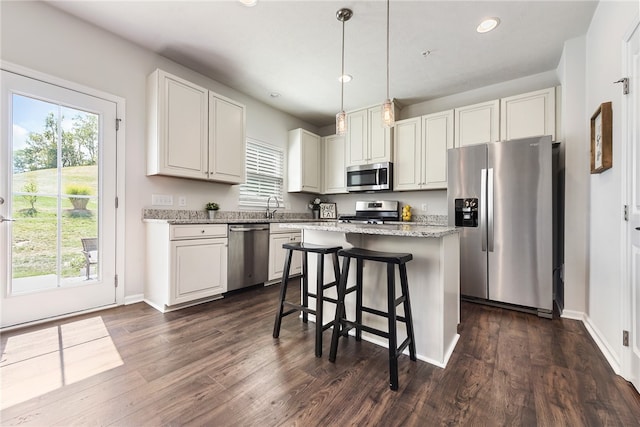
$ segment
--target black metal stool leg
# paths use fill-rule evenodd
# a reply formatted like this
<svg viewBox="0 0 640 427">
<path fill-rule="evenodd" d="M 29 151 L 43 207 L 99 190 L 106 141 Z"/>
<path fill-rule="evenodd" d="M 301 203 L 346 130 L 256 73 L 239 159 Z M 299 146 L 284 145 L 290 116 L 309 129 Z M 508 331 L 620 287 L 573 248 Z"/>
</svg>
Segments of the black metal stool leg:
<svg viewBox="0 0 640 427">
<path fill-rule="evenodd" d="M 274 326 L 273 335 L 274 338 L 278 338 L 280 331 L 284 308 L 284 302 L 286 298 L 286 295 L 289 277 L 289 272 L 293 251 L 291 250 L 287 250 L 287 254 L 285 260 L 284 268 L 280 291 L 278 312 L 276 315 Z"/>
<path fill-rule="evenodd" d="M 308 308 L 308 260 L 307 253 L 303 251 L 302 256 L 302 288 L 301 292 L 302 304 L 303 307 Z M 302 312 L 303 323 L 308 323 L 308 313 L 305 311 Z"/>
<path fill-rule="evenodd" d="M 323 321 L 323 300 L 324 296 L 323 291 L 324 283 L 323 279 L 324 267 L 324 254 L 318 254 L 316 281 L 316 300 L 315 317 L 316 315 L 315 324 L 315 357 L 321 357 L 322 353 L 322 343 Z"/>
<path fill-rule="evenodd" d="M 335 362 L 336 358 L 338 341 L 343 329 L 344 324 L 343 320 L 345 317 L 345 308 L 344 301 L 347 284 L 347 277 L 350 265 L 350 258 L 345 258 L 343 261 L 343 265 L 337 290 L 337 301 L 336 312 L 333 325 L 333 329 L 331 343 L 330 354 L 329 358 L 330 362 Z"/>
<path fill-rule="evenodd" d="M 363 304 L 362 300 L 363 290 L 363 271 L 364 261 L 361 259 L 357 259 L 356 289 L 356 331 L 355 335 L 356 341 L 361 341 L 362 335 L 362 310 Z"/>
<path fill-rule="evenodd" d="M 395 296 L 395 272 L 393 264 L 387 264 L 388 311 L 388 331 L 389 337 L 388 341 L 389 357 L 389 364 L 390 386 L 391 390 L 398 390 L 398 384 L 397 343 L 396 313 Z"/>
<path fill-rule="evenodd" d="M 407 273 L 405 264 L 400 264 L 399 267 L 402 291 L 404 298 L 404 306 L 403 304 L 404 311 L 405 323 L 407 331 L 407 334 L 410 340 L 409 344 L 410 360 L 416 361 L 416 350 L 412 317 L 412 314 L 410 301 L 408 285 Z"/>
</svg>

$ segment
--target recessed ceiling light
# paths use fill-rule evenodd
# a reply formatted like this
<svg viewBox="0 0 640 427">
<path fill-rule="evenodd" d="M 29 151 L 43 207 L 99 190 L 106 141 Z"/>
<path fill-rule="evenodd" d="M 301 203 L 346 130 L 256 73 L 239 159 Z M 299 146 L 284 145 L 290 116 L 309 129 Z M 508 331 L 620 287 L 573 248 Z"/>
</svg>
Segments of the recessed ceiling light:
<svg viewBox="0 0 640 427">
<path fill-rule="evenodd" d="M 352 80 L 352 76 L 348 74 L 344 74 L 344 75 L 339 77 L 338 80 L 340 82 L 348 83 L 349 82 Z"/>
<path fill-rule="evenodd" d="M 488 18 L 484 20 L 478 25 L 477 29 L 476 29 L 478 33 L 485 33 L 490 31 L 494 29 L 498 26 L 500 22 L 499 18 L 495 17 L 491 17 L 493 18 Z"/>
<path fill-rule="evenodd" d="M 250 7 L 252 7 L 256 5 L 258 1 L 259 0 L 238 0 L 239 2 L 245 6 Z"/>
<path fill-rule="evenodd" d="M 270 93 L 270 97 L 275 98 L 277 98 L 281 96 L 280 93 L 275 92 L 271 92 L 273 93 Z"/>
</svg>

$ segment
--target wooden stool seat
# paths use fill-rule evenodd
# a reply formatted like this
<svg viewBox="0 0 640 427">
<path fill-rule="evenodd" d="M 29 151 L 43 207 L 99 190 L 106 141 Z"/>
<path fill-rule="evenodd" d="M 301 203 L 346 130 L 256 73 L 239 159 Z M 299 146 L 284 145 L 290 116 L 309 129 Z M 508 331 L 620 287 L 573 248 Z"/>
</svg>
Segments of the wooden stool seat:
<svg viewBox="0 0 640 427">
<path fill-rule="evenodd" d="M 411 253 L 391 253 L 375 251 L 360 248 L 340 249 L 337 254 L 344 258 L 338 289 L 338 301 L 332 336 L 329 360 L 335 363 L 337 352 L 339 336 L 348 336 L 349 330 L 355 329 L 355 336 L 357 341 L 361 340 L 361 335 L 363 331 L 388 339 L 390 388 L 394 390 L 398 390 L 398 370 L 397 359 L 404 349 L 408 347 L 411 361 L 416 361 L 416 350 L 407 278 L 406 263 L 414 258 Z M 364 306 L 362 302 L 363 282 L 363 266 L 365 261 L 387 263 L 387 312 Z M 377 329 L 363 324 L 362 319 L 363 312 L 387 318 L 388 322 L 388 331 Z M 356 295 L 356 320 L 352 321 L 346 319 L 344 300 L 346 294 L 355 289 Z M 347 289 L 347 281 L 351 258 L 357 261 L 357 270 L 356 284 L 354 288 Z M 398 347 L 397 342 L 397 322 L 406 323 L 407 337 Z M 399 267 L 401 289 L 402 295 L 396 299 L 395 284 L 395 264 Z M 403 304 L 404 316 L 397 315 L 396 309 L 399 304 Z"/>
<path fill-rule="evenodd" d="M 337 299 L 331 298 L 324 295 L 325 290 L 338 285 L 340 274 L 339 263 L 337 254 L 342 246 L 327 246 L 297 242 L 283 244 L 283 248 L 287 250 L 283 271 L 278 308 L 274 324 L 273 337 L 278 338 L 280 333 L 282 318 L 293 313 L 302 312 L 303 322 L 308 323 L 308 313 L 315 315 L 315 357 L 322 357 L 322 332 L 334 325 L 334 320 L 323 325 L 323 302 L 329 302 L 337 304 Z M 291 261 L 294 251 L 299 251 L 303 253 L 302 264 L 302 285 L 301 305 L 286 301 L 286 294 L 289 280 Z M 316 293 L 309 292 L 308 279 L 308 253 L 317 253 Z M 324 255 L 332 255 L 335 282 L 324 284 Z M 311 309 L 308 305 L 308 297 L 316 298 L 316 309 Z M 290 309 L 285 311 L 285 306 Z"/>
</svg>

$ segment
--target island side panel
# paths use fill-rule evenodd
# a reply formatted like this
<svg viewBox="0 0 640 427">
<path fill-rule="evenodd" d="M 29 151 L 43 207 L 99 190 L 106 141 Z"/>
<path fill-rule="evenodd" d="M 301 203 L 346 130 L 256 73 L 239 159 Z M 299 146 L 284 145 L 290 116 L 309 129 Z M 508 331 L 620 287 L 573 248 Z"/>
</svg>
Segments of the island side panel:
<svg viewBox="0 0 640 427">
<path fill-rule="evenodd" d="M 443 327 L 444 359 L 445 363 L 448 361 L 452 353 L 459 338 L 457 331 L 458 324 L 460 323 L 460 267 L 459 234 L 455 233 L 443 237 L 441 248 L 441 264 L 443 267 L 441 271 L 443 275 L 441 279 L 444 287 L 444 308 L 445 306 Z"/>
<path fill-rule="evenodd" d="M 458 234 L 436 238 L 372 235 L 312 230 L 304 229 L 303 240 L 308 243 L 338 245 L 347 248 L 355 246 L 374 250 L 397 252 L 411 252 L 415 258 L 406 265 L 410 289 L 417 352 L 420 359 L 438 366 L 444 367 L 457 339 L 457 323 L 459 319 L 458 279 L 459 257 L 455 244 Z M 363 301 L 365 305 L 386 311 L 386 265 L 372 262 L 365 262 L 364 271 L 364 286 Z M 364 313 L 363 317 L 366 324 L 386 331 L 386 319 Z M 309 258 L 310 287 L 315 288 L 316 256 Z M 333 273 L 331 264 L 327 258 L 325 262 L 325 284 L 333 281 Z M 345 300 L 347 312 L 351 317 L 355 307 L 355 297 L 352 293 Z M 328 321 L 335 316 L 334 304 L 325 304 L 324 322 Z M 363 338 L 380 345 L 387 346 L 386 341 L 377 336 L 364 333 Z M 355 259 L 351 264 L 348 286 L 356 284 Z M 399 324 L 398 329 L 399 343 L 406 337 L 405 325 Z M 396 267 L 396 292 L 400 295 L 399 274 Z M 327 293 L 333 297 L 333 289 Z"/>
</svg>

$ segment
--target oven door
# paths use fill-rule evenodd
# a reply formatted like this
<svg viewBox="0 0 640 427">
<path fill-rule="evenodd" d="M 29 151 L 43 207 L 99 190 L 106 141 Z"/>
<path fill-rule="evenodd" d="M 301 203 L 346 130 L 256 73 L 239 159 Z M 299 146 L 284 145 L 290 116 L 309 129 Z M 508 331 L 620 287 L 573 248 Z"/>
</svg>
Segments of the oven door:
<svg viewBox="0 0 640 427">
<path fill-rule="evenodd" d="M 351 166 L 347 168 L 347 188 L 349 192 L 366 191 L 379 191 L 392 189 L 392 179 L 393 173 L 392 164 L 388 162 L 386 163 L 380 163 L 365 165 L 361 165 Z"/>
</svg>

